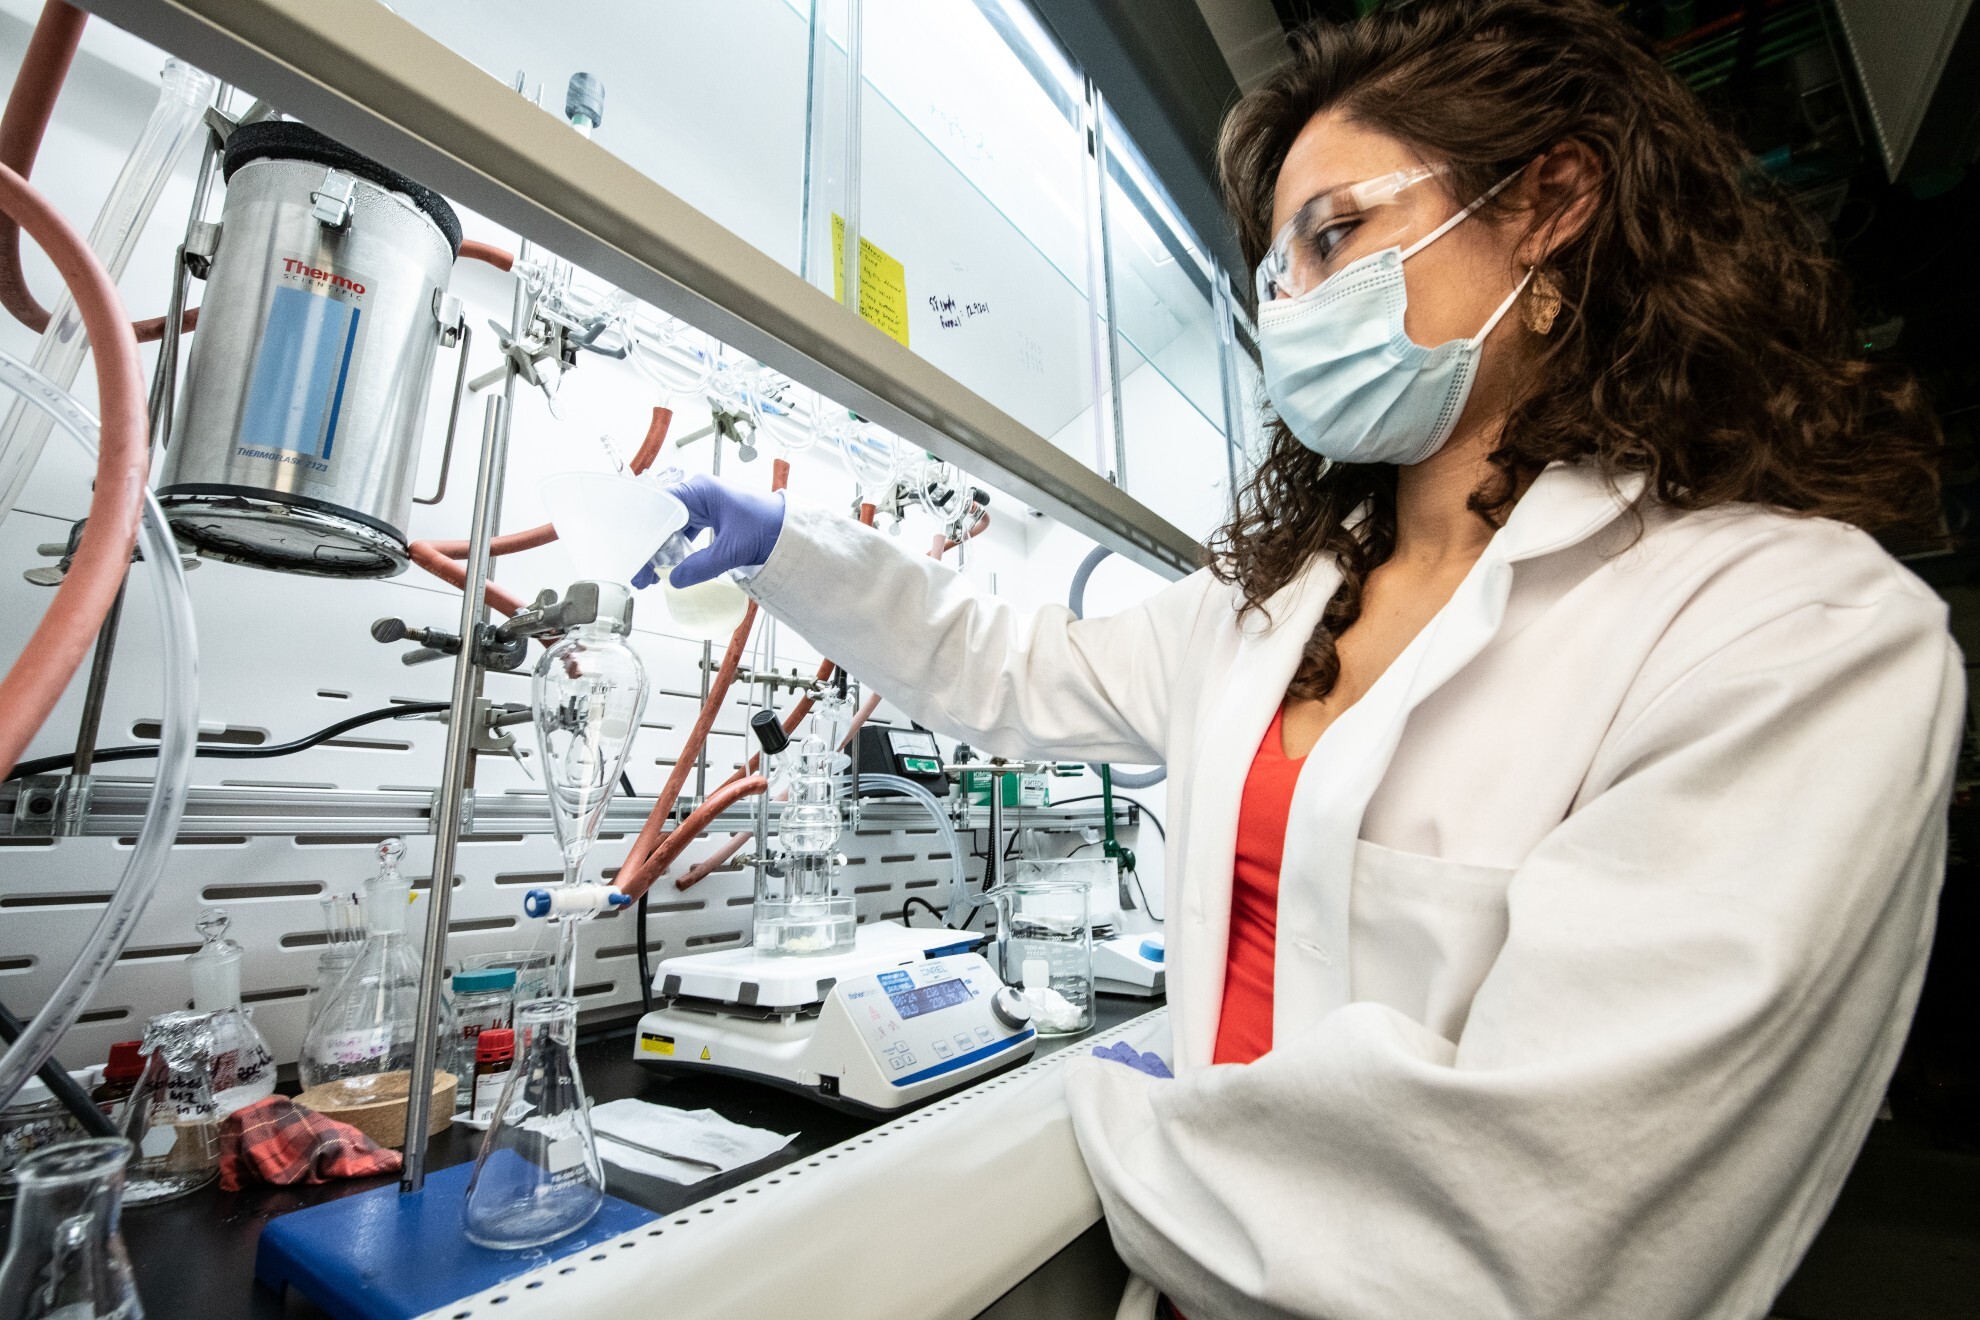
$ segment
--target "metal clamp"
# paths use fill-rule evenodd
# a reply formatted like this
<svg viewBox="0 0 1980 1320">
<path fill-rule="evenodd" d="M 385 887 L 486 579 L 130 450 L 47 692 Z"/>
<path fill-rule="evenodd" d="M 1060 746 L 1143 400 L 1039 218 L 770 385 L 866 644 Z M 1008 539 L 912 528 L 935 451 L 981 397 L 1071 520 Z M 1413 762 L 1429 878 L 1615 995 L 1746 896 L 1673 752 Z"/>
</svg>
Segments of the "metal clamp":
<svg viewBox="0 0 1980 1320">
<path fill-rule="evenodd" d="M 354 208 L 354 201 L 357 181 L 354 176 L 334 168 L 326 171 L 323 181 L 310 195 L 313 218 L 326 228 L 340 231 L 348 225 Z"/>
<path fill-rule="evenodd" d="M 747 686 L 762 683 L 773 691 L 783 689 L 796 693 L 817 694 L 832 686 L 831 680 L 822 681 L 812 676 L 806 676 L 795 668 L 787 675 L 774 670 L 757 671 L 745 666 L 736 670 L 734 681 Z M 722 665 L 711 657 L 701 660 L 702 669 L 709 672 L 718 671 Z"/>
<path fill-rule="evenodd" d="M 395 617 L 386 617 L 374 621 L 370 630 L 373 639 L 385 645 L 408 639 L 420 644 L 419 648 L 402 654 L 402 663 L 411 666 L 458 654 L 461 648 L 461 638 L 456 634 L 435 628 L 416 628 Z M 494 625 L 483 625 L 476 647 L 476 661 L 489 668 L 511 671 L 521 667 L 527 658 L 526 638 L 504 636 Z"/>
<path fill-rule="evenodd" d="M 495 628 L 495 632 L 506 641 L 561 634 L 582 625 L 600 621 L 615 622 L 630 632 L 632 601 L 630 589 L 621 584 L 586 580 L 573 583 L 560 600 L 556 592 L 549 590 L 542 591 L 531 606 Z"/>
<path fill-rule="evenodd" d="M 19 783 L 13 811 L 11 834 L 17 837 L 52 838 L 80 835 L 91 800 L 95 780 L 89 775 L 41 775 L 23 778 Z"/>
<path fill-rule="evenodd" d="M 185 238 L 183 260 L 187 271 L 195 277 L 203 280 L 209 277 L 213 260 L 217 252 L 222 230 L 220 222 L 199 220 L 190 224 Z"/>
</svg>

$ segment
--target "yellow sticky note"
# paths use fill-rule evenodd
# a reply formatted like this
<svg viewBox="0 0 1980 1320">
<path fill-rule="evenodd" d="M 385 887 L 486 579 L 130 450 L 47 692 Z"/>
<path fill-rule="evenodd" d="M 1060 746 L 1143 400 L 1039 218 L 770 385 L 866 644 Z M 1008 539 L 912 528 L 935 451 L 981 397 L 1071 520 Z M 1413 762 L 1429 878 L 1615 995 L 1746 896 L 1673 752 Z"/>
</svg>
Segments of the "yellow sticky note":
<svg viewBox="0 0 1980 1320">
<path fill-rule="evenodd" d="M 909 345 L 908 305 L 904 265 L 862 235 L 859 242 L 859 311 L 862 317 L 905 347 Z M 834 298 L 845 302 L 844 218 L 834 213 L 832 217 L 834 280 Z"/>
</svg>

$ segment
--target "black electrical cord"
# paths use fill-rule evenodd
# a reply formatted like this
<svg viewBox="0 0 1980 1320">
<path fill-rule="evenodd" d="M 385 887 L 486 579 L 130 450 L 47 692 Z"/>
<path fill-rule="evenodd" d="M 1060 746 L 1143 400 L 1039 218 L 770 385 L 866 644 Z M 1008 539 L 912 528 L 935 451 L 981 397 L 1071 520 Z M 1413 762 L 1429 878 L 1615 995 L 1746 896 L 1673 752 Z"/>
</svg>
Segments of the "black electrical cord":
<svg viewBox="0 0 1980 1320">
<path fill-rule="evenodd" d="M 901 919 L 904 926 L 911 926 L 910 914 L 916 905 L 926 909 L 938 926 L 946 924 L 944 916 L 932 903 L 918 895 L 908 897 L 905 901 Z"/>
<path fill-rule="evenodd" d="M 1117 802 L 1125 802 L 1137 808 L 1156 829 L 1160 838 L 1166 843 L 1166 832 L 1161 820 L 1140 801 L 1117 791 L 1112 795 Z M 1145 887 L 1136 870 L 1128 873 L 1141 895 L 1142 906 L 1152 919 L 1158 922 L 1165 920 L 1162 915 L 1155 913 L 1147 897 Z M 1056 807 L 1082 802 L 1103 800 L 1104 794 L 1088 794 L 1057 800 L 1050 805 Z M 1094 843 L 1085 843 L 1074 849 L 1074 853 L 1085 847 L 1098 846 Z M 1014 848 L 1017 840 L 1014 835 L 1010 848 Z M 1008 859 L 1011 852 L 1007 849 L 1004 856 Z"/>
<path fill-rule="evenodd" d="M 359 727 L 386 720 L 447 711 L 451 708 L 448 702 L 401 703 L 352 716 L 291 742 L 258 746 L 195 746 L 194 755 L 201 758 L 252 759 L 274 758 L 300 752 Z M 74 756 L 70 753 L 19 762 L 3 782 L 46 773 L 73 764 Z M 159 754 L 160 743 L 98 749 L 92 757 L 96 763 L 152 758 Z"/>
<path fill-rule="evenodd" d="M 1166 842 L 1166 832 L 1160 819 L 1142 803 L 1136 799 L 1116 791 L 1112 795 L 1117 802 L 1125 802 L 1135 807 L 1143 813 L 1156 828 L 1159 836 Z M 1056 800 L 1049 805 L 1053 808 L 1081 802 L 1102 800 L 1103 794 L 1095 793 Z"/>
<path fill-rule="evenodd" d="M 650 1013 L 653 1008 L 649 941 L 647 925 L 648 915 L 648 896 L 643 891 L 636 901 L 635 916 L 636 923 L 635 946 L 643 1013 Z M 619 780 L 620 788 L 626 797 L 633 798 L 639 796 L 628 774 L 622 772 Z"/>
<path fill-rule="evenodd" d="M 1160 819 L 1138 800 L 1116 791 L 1112 794 L 1115 801 L 1128 803 L 1141 811 L 1156 828 L 1161 838 L 1166 842 L 1166 832 Z M 1103 800 L 1104 794 L 1088 794 L 1054 801 L 1049 805 L 1053 808 L 1080 802 Z M 1003 858 L 1009 860 L 1017 845 L 1020 831 L 1013 830 L 1011 841 L 1005 846 Z"/>
</svg>

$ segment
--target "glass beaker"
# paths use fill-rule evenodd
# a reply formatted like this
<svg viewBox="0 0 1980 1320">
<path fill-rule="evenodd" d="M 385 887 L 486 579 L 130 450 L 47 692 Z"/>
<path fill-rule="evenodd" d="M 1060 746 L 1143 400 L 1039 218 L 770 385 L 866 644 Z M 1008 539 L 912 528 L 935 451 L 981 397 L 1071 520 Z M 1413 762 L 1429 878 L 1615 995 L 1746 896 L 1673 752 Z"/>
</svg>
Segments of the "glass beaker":
<svg viewBox="0 0 1980 1320">
<path fill-rule="evenodd" d="M 1093 863 L 1082 861 L 1019 862 L 999 901 L 999 972 L 1006 983 L 1021 990 L 1032 1012 L 1034 1025 L 1041 1036 L 1068 1035 L 1091 1029 L 1095 1020 L 1090 900 L 1095 871 L 1111 867 L 1111 862 Z"/>
<path fill-rule="evenodd" d="M 141 1048 L 146 1057 L 145 1069 L 129 1101 L 124 1122 L 124 1138 L 137 1147 L 137 1160 L 124 1191 L 124 1201 L 135 1206 L 170 1199 L 200 1188 L 218 1176 L 219 1150 L 219 1115 L 211 1087 L 212 1041 L 209 1013 L 180 1011 L 155 1016 L 147 1023 Z"/>
<path fill-rule="evenodd" d="M 776 857 L 758 868 L 753 917 L 753 944 L 760 953 L 779 955 L 821 955 L 847 951 L 854 947 L 857 921 L 854 898 L 840 882 L 844 859 L 837 849 L 843 821 L 835 781 L 846 758 L 827 746 L 814 722 L 804 739 L 785 753 L 789 799 L 780 816 Z"/>
<path fill-rule="evenodd" d="M 405 930 L 411 886 L 397 868 L 404 847 L 399 839 L 387 839 L 378 846 L 379 868 L 365 894 L 366 939 L 357 960 L 322 1005 L 305 1038 L 298 1068 L 304 1089 L 335 1083 L 339 1088 L 338 1107 L 405 1095 L 380 1081 L 386 1075 L 410 1070 L 419 985 L 419 962 Z"/>
<path fill-rule="evenodd" d="M 16 1169 L 19 1191 L 5 1263 L 0 1265 L 0 1315 L 10 1320 L 142 1320 L 143 1312 L 118 1226 L 130 1145 L 124 1139 L 112 1137 L 78 1141 L 44 1149 L 27 1156 Z"/>
<path fill-rule="evenodd" d="M 480 1246 L 503 1250 L 536 1247 L 571 1233 L 589 1221 L 602 1203 L 604 1179 L 576 1054 L 576 1001 L 568 998 L 552 998 L 521 1005 L 516 1014 L 517 1055 L 512 1074 L 497 1103 L 468 1185 L 464 1213 L 466 1235 Z"/>
</svg>

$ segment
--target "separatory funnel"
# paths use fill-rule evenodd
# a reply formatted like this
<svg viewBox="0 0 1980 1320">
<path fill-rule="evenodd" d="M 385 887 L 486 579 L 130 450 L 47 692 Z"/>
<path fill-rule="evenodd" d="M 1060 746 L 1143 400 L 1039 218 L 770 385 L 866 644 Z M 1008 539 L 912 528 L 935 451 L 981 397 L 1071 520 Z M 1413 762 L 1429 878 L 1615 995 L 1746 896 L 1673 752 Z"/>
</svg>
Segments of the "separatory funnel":
<svg viewBox="0 0 1980 1320">
<path fill-rule="evenodd" d="M 640 657 L 625 640 L 631 631 L 631 589 L 611 582 L 598 582 L 597 620 L 574 628 L 544 654 L 533 673 L 532 703 L 545 784 L 565 871 L 560 889 L 533 891 L 525 897 L 525 912 L 560 923 L 556 984 L 559 995 L 574 994 L 576 923 L 602 909 L 629 901 L 624 895 L 603 885 L 580 886 L 582 863 L 596 839 L 605 810 L 621 776 L 647 698 L 646 675 Z"/>
</svg>

